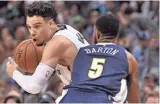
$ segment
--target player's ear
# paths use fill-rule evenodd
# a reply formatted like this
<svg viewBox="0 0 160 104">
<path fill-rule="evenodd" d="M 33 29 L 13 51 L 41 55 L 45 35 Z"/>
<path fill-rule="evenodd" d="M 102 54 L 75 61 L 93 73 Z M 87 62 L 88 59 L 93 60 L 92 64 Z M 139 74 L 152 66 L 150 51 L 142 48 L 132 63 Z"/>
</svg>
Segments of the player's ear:
<svg viewBox="0 0 160 104">
<path fill-rule="evenodd" d="M 96 44 L 97 43 L 99 38 L 99 34 L 97 29 L 95 25 L 94 28 L 94 32 L 95 38 L 94 36 L 95 39 Z"/>
<path fill-rule="evenodd" d="M 48 24 L 51 31 L 52 30 L 53 30 L 54 27 L 55 29 L 55 21 L 54 23 L 53 19 L 50 19 Z"/>
<path fill-rule="evenodd" d="M 49 21 L 49 25 L 51 25 L 51 26 L 55 24 L 56 23 L 52 20 L 54 19 L 50 19 Z"/>
<path fill-rule="evenodd" d="M 97 40 L 99 40 L 101 36 L 101 35 L 100 31 L 96 28 L 96 34 Z"/>
</svg>

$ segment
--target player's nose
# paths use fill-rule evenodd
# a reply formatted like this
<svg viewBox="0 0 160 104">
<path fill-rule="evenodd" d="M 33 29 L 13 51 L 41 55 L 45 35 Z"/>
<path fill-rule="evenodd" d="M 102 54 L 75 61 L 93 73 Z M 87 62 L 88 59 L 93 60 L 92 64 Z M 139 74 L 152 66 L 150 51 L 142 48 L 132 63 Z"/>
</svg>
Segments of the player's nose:
<svg viewBox="0 0 160 104">
<path fill-rule="evenodd" d="M 37 32 L 31 31 L 30 33 L 31 37 L 35 37 L 36 33 Z"/>
</svg>

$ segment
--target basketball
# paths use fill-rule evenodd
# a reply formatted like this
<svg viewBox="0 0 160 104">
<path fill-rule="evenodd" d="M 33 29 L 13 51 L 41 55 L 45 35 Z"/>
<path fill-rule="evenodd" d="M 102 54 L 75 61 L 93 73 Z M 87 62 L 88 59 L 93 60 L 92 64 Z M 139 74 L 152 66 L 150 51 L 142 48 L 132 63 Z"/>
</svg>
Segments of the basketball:
<svg viewBox="0 0 160 104">
<path fill-rule="evenodd" d="M 29 40 L 25 40 L 23 41 L 19 44 L 18 45 L 15 49 L 14 52 L 14 57 L 15 61 L 18 65 L 20 69 L 22 69 L 21 71 L 30 73 L 34 73 L 34 72 L 40 61 L 42 57 L 43 49 L 45 47 L 41 46 L 38 46 L 34 43 L 32 39 L 27 39 Z"/>
</svg>

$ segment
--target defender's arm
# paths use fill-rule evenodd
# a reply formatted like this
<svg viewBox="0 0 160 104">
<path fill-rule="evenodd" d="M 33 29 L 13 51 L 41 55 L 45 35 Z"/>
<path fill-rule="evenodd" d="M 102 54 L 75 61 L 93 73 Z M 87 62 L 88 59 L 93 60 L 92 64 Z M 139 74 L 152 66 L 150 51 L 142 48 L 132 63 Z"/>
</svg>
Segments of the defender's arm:
<svg viewBox="0 0 160 104">
<path fill-rule="evenodd" d="M 130 78 L 129 77 L 130 84 L 129 89 L 128 93 L 129 91 L 128 98 L 128 102 L 131 103 L 140 103 L 140 94 L 138 82 L 138 66 L 137 62 L 133 56 L 128 52 L 128 60 L 129 64 Z"/>
</svg>

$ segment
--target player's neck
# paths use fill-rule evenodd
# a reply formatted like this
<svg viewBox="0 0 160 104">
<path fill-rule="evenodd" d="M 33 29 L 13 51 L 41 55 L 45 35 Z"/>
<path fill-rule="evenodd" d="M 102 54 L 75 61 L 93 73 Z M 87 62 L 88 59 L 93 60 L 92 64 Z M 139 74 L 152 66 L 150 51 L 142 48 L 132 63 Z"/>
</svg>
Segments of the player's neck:
<svg viewBox="0 0 160 104">
<path fill-rule="evenodd" d="M 105 37 L 106 38 L 102 37 L 104 38 L 100 38 L 97 43 L 101 43 L 110 44 L 115 44 L 115 39 L 109 39 Z"/>
<path fill-rule="evenodd" d="M 53 35 L 61 28 L 56 25 L 50 32 L 48 38 L 49 41 L 53 36 Z"/>
<path fill-rule="evenodd" d="M 97 42 L 100 43 L 114 43 L 113 40 L 101 39 Z"/>
</svg>

